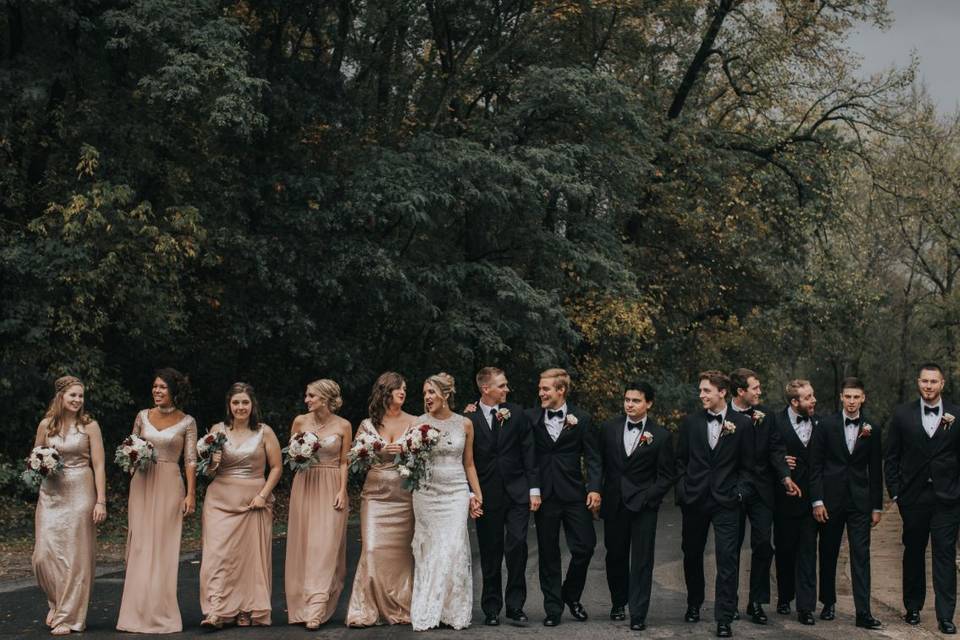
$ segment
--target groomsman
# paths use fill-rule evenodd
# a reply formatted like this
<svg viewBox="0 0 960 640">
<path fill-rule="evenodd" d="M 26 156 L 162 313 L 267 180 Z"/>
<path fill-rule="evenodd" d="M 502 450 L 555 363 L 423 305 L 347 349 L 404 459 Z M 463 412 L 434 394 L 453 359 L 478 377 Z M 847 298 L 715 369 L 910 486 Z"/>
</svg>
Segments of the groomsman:
<svg viewBox="0 0 960 640">
<path fill-rule="evenodd" d="M 821 421 L 810 445 L 811 453 L 810 496 L 813 507 L 813 516 L 820 526 L 820 600 L 823 604 L 820 619 L 831 620 L 835 618 L 836 588 L 836 569 L 843 533 L 846 526 L 849 547 L 857 628 L 879 629 L 883 624 L 872 616 L 870 605 L 870 549 L 871 527 L 879 524 L 882 514 L 882 464 L 881 429 L 875 427 L 861 411 L 866 398 L 863 382 L 851 376 L 843 381 L 841 389 L 842 411 Z"/>
<path fill-rule="evenodd" d="M 730 375 L 732 395 L 730 409 L 749 418 L 752 424 L 749 437 L 744 439 L 744 444 L 749 450 L 750 465 L 744 470 L 744 479 L 751 484 L 751 494 L 742 505 L 739 523 L 738 554 L 742 547 L 746 530 L 746 519 L 750 520 L 751 565 L 749 598 L 746 613 L 755 624 L 767 624 L 768 618 L 761 605 L 770 603 L 770 577 L 774 551 L 771 541 L 775 501 L 774 492 L 778 485 L 783 485 L 788 495 L 800 496 L 800 491 L 791 478 L 785 457 L 786 453 L 777 430 L 771 427 L 773 423 L 772 415 L 760 407 L 761 385 L 757 374 L 749 369 L 741 368 L 733 371 Z"/>
<path fill-rule="evenodd" d="M 502 587 L 502 563 L 506 559 L 507 576 L 506 591 L 506 617 L 521 624 L 528 620 L 523 610 L 526 596 L 525 576 L 527 557 L 527 536 L 530 513 L 540 507 L 539 483 L 531 425 L 519 405 L 506 402 L 509 389 L 507 378 L 501 368 L 485 367 L 476 374 L 476 383 L 481 395 L 474 411 L 468 413 L 474 428 L 473 456 L 484 501 L 482 516 L 475 520 L 479 546 L 483 581 L 481 603 L 486 625 L 495 626 L 499 624 L 499 614 L 504 602 Z"/>
<path fill-rule="evenodd" d="M 730 379 L 720 371 L 705 371 L 699 375 L 699 395 L 703 409 L 687 416 L 680 426 L 677 459 L 678 482 L 676 489 L 677 501 L 682 509 L 682 541 L 684 572 L 687 590 L 687 610 L 685 616 L 687 623 L 700 621 L 700 608 L 705 598 L 703 556 L 710 524 L 714 530 L 717 570 L 715 586 L 715 615 L 718 637 L 732 637 L 731 624 L 737 603 L 739 510 L 742 501 L 749 498 L 750 484 L 744 481 L 743 471 L 749 464 L 749 449 L 741 444 L 753 426 L 749 419 L 730 410 L 726 403 Z"/>
<path fill-rule="evenodd" d="M 789 495 L 785 489 L 777 490 L 774 519 L 775 557 L 777 572 L 778 602 L 777 613 L 790 614 L 790 603 L 796 596 L 798 620 L 805 625 L 813 625 L 816 599 L 817 523 L 813 516 L 809 497 L 810 463 L 810 444 L 819 422 L 814 415 L 816 400 L 810 381 L 798 379 L 788 383 L 785 390 L 788 406 L 774 416 L 774 427 L 785 446 L 792 479 L 800 490 L 800 495 Z"/>
<path fill-rule="evenodd" d="M 601 504 L 601 461 L 598 430 L 593 427 L 590 415 L 569 403 L 567 398 L 571 388 L 571 378 L 564 369 L 554 368 L 541 373 L 538 390 L 541 407 L 525 412 L 533 428 L 542 502 L 535 514 L 538 544 L 540 585 L 544 598 L 545 626 L 557 626 L 560 622 L 565 603 L 576 620 L 585 621 L 589 616 L 580 602 L 596 541 L 593 519 Z M 565 578 L 561 582 L 562 572 L 559 538 L 562 525 L 571 557 Z M 586 471 L 586 482 L 582 468 Z"/>
<path fill-rule="evenodd" d="M 941 366 L 932 363 L 921 366 L 918 378 L 920 399 L 897 407 L 888 430 L 889 441 L 885 461 L 885 473 L 888 492 L 898 506 L 903 523 L 903 599 L 906 612 L 904 620 L 913 625 L 919 624 L 926 591 L 925 555 L 928 539 L 932 542 L 933 583 L 939 631 L 946 634 L 956 634 L 953 620 L 956 604 L 956 550 L 960 510 L 960 429 L 954 427 L 955 416 L 960 415 L 960 408 L 941 397 L 945 382 Z"/>
<path fill-rule="evenodd" d="M 647 414 L 654 401 L 654 390 L 648 382 L 637 381 L 628 384 L 624 393 L 624 413 L 604 423 L 601 432 L 602 441 L 603 499 L 600 514 L 604 521 L 607 580 L 612 602 L 611 620 L 625 620 L 624 608 L 629 599 L 630 629 L 637 631 L 644 630 L 651 594 L 655 542 L 659 505 L 676 480 L 674 452 L 671 435 Z"/>
</svg>

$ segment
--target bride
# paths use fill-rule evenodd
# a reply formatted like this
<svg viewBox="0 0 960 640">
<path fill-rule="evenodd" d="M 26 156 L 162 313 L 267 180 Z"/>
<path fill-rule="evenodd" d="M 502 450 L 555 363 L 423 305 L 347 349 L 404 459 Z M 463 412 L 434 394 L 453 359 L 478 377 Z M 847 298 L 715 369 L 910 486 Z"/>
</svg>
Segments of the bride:
<svg viewBox="0 0 960 640">
<path fill-rule="evenodd" d="M 482 497 L 473 460 L 473 430 L 471 421 L 451 411 L 450 407 L 455 393 L 454 379 L 445 372 L 428 377 L 423 386 L 424 402 L 427 413 L 420 417 L 415 424 L 427 423 L 440 430 L 441 436 L 428 461 L 428 478 L 413 495 L 415 528 L 412 545 L 415 564 L 411 612 L 413 630 L 425 630 L 445 624 L 457 630 L 470 626 L 473 605 L 471 555 L 467 524 L 468 518 L 482 516 Z M 472 496 L 468 492 L 468 481 Z"/>
</svg>

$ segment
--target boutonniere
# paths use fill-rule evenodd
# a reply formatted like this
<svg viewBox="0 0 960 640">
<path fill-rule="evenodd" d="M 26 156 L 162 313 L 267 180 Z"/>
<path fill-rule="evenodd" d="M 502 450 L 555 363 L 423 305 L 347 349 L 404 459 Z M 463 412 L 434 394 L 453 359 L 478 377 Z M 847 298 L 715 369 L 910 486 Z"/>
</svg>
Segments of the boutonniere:
<svg viewBox="0 0 960 640">
<path fill-rule="evenodd" d="M 653 434 L 645 430 L 640 436 L 640 440 L 638 446 L 642 446 L 646 445 L 648 446 L 653 444 L 654 438 Z"/>
<path fill-rule="evenodd" d="M 578 424 L 578 420 L 574 414 L 568 413 L 565 417 L 564 425 L 564 429 L 566 429 L 574 427 Z"/>
<path fill-rule="evenodd" d="M 754 410 L 752 416 L 753 421 L 754 425 L 756 425 L 765 418 L 765 414 L 761 411 L 757 410 Z"/>
<path fill-rule="evenodd" d="M 723 437 L 735 433 L 736 429 L 736 424 L 731 421 L 725 420 L 722 425 L 720 437 Z"/>
<path fill-rule="evenodd" d="M 501 408 L 496 411 L 495 417 L 502 426 L 505 421 L 510 419 L 512 413 L 506 408 Z"/>
<path fill-rule="evenodd" d="M 861 427 L 860 432 L 857 438 L 868 438 L 872 435 L 872 431 L 873 427 L 868 423 L 864 423 Z"/>
<path fill-rule="evenodd" d="M 955 416 L 949 413 L 944 413 L 940 421 L 940 426 L 942 426 L 944 431 L 949 431 L 951 427 L 955 420 Z"/>
</svg>

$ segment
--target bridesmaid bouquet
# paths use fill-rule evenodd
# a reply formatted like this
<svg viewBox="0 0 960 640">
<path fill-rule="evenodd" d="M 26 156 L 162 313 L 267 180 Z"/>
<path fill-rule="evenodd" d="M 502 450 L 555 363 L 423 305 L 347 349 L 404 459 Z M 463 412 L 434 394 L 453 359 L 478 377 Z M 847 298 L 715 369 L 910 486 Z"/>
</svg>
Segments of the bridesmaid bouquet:
<svg viewBox="0 0 960 640">
<path fill-rule="evenodd" d="M 319 438 L 315 433 L 309 432 L 299 432 L 292 436 L 288 446 L 282 449 L 282 453 L 286 456 L 285 463 L 290 469 L 296 472 L 308 469 L 317 457 L 317 453 L 321 447 Z"/>
<path fill-rule="evenodd" d="M 403 481 L 403 485 L 407 490 L 414 491 L 419 489 L 421 484 L 429 478 L 429 470 L 426 464 L 430 454 L 440 439 L 441 433 L 438 429 L 427 424 L 423 424 L 408 431 L 401 443 L 403 451 L 398 462 L 398 471 Z"/>
<path fill-rule="evenodd" d="M 47 447 L 41 446 L 33 448 L 25 460 L 27 469 L 21 474 L 21 480 L 29 487 L 34 490 L 38 490 L 44 478 L 55 476 L 62 469 L 63 465 L 60 455 L 54 447 Z"/>
<path fill-rule="evenodd" d="M 358 493 L 362 488 L 368 471 L 377 461 L 377 453 L 385 447 L 382 438 L 363 432 L 357 435 L 348 454 L 348 483 L 351 490 Z"/>
<path fill-rule="evenodd" d="M 156 452 L 152 444 L 135 434 L 130 434 L 116 449 L 114 461 L 126 472 L 131 474 L 138 470 L 146 469 L 150 465 L 155 463 L 157 459 Z"/>
<path fill-rule="evenodd" d="M 198 475 L 205 475 L 209 466 L 213 454 L 222 450 L 227 438 L 225 433 L 221 431 L 216 433 L 208 433 L 204 437 L 199 439 L 197 443 L 197 452 L 198 456 L 197 471 Z"/>
</svg>

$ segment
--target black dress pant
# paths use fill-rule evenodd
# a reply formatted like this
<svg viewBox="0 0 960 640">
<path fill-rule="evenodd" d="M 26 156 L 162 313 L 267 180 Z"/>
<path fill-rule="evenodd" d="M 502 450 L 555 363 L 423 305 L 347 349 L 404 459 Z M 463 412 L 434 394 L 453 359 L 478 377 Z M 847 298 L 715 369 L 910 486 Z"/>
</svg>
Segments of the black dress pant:
<svg viewBox="0 0 960 640">
<path fill-rule="evenodd" d="M 818 523 L 814 519 L 811 511 L 798 516 L 775 513 L 774 519 L 775 557 L 777 576 L 778 603 L 790 603 L 795 597 L 797 611 L 814 611 L 816 607 L 816 587 L 817 541 Z"/>
<path fill-rule="evenodd" d="M 924 605 L 926 590 L 926 575 L 925 556 L 928 540 L 932 542 L 932 565 L 936 615 L 938 619 L 952 620 L 955 612 L 957 583 L 956 548 L 960 518 L 960 505 L 946 505 L 938 502 L 931 486 L 925 488 L 917 502 L 905 507 L 900 505 L 900 512 L 903 523 L 902 541 L 904 546 L 902 565 L 904 607 L 908 610 L 921 610 Z"/>
<path fill-rule="evenodd" d="M 617 607 L 629 605 L 630 621 L 645 621 L 650 603 L 658 511 L 654 509 L 644 508 L 637 512 L 630 511 L 621 504 L 614 515 L 609 515 L 604 521 L 604 541 L 606 549 L 606 564 L 607 580 L 613 606 Z"/>
<path fill-rule="evenodd" d="M 717 570 L 715 588 L 715 618 L 717 622 L 731 623 L 737 605 L 738 567 L 739 505 L 732 507 L 722 507 L 711 500 L 707 505 L 685 505 L 682 509 L 682 542 L 684 573 L 687 591 L 687 605 L 699 609 L 705 598 L 705 585 L 703 557 L 709 529 L 711 523 L 714 530 Z"/>
<path fill-rule="evenodd" d="M 504 603 L 502 573 L 503 561 L 506 560 L 507 575 L 505 600 L 507 609 L 523 609 L 526 597 L 526 587 L 525 576 L 528 553 L 527 536 L 530 516 L 529 503 L 519 503 L 508 501 L 494 508 L 485 507 L 483 516 L 475 520 L 480 553 L 482 580 L 481 608 L 486 615 L 498 615 Z"/>
<path fill-rule="evenodd" d="M 740 512 L 740 527 L 738 545 L 738 555 L 742 548 L 746 531 L 746 519 L 750 521 L 751 566 L 749 598 L 748 602 L 766 604 L 770 602 L 770 585 L 771 567 L 774 556 L 774 549 L 771 541 L 773 522 L 773 510 L 759 498 L 755 496 L 744 504 Z"/>
<path fill-rule="evenodd" d="M 836 601 L 836 570 L 844 529 L 846 529 L 850 554 L 851 572 L 855 609 L 858 615 L 871 615 L 870 600 L 870 561 L 871 513 L 848 509 L 828 510 L 829 521 L 819 526 L 819 557 L 820 565 L 819 598 L 824 605 L 834 605 Z"/>
<path fill-rule="evenodd" d="M 592 514 L 585 505 L 585 499 L 572 502 L 564 502 L 552 497 L 542 501 L 540 509 L 535 513 L 539 558 L 539 577 L 544 599 L 544 610 L 547 616 L 558 616 L 562 614 L 564 603 L 580 601 L 585 584 L 589 565 L 596 543 Z M 559 539 L 562 527 L 571 556 L 565 579 L 562 578 L 561 553 Z"/>
</svg>

